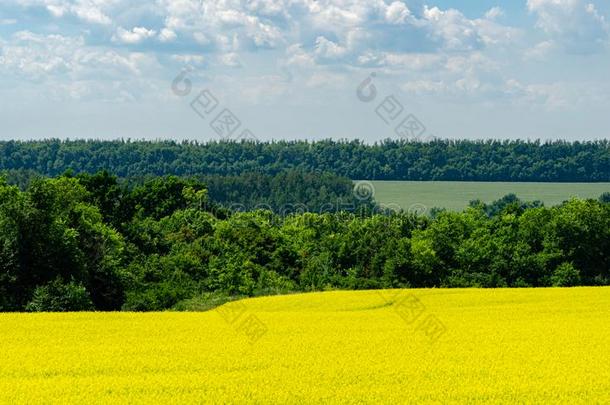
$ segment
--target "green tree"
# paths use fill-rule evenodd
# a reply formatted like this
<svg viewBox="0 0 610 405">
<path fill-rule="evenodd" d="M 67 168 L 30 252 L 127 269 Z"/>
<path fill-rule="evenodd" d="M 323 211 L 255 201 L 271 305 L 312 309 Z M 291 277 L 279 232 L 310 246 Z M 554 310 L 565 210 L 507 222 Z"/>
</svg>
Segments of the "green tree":
<svg viewBox="0 0 610 405">
<path fill-rule="evenodd" d="M 34 291 L 31 301 L 26 305 L 25 310 L 31 312 L 50 312 L 83 311 L 90 311 L 94 309 L 94 305 L 88 292 L 84 286 L 73 281 L 64 284 L 59 277 L 43 286 L 37 287 Z"/>
<path fill-rule="evenodd" d="M 579 285 L 581 281 L 580 278 L 580 272 L 576 269 L 572 263 L 563 263 L 555 269 L 551 278 L 553 286 L 562 287 L 570 287 Z"/>
</svg>

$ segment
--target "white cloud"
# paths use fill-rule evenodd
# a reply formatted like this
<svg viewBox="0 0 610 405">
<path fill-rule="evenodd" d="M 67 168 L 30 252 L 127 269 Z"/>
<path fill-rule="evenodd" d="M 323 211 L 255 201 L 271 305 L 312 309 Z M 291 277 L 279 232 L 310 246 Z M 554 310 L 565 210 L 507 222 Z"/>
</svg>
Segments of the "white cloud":
<svg viewBox="0 0 610 405">
<path fill-rule="evenodd" d="M 528 83 L 513 78 L 509 79 L 498 78 L 490 80 L 469 75 L 463 77 L 447 77 L 436 79 L 429 79 L 409 80 L 402 85 L 401 89 L 411 95 L 422 97 L 434 97 L 435 102 L 443 101 L 456 103 L 461 105 L 465 103 L 478 103 L 487 105 L 508 106 L 519 106 L 530 110 L 550 112 L 559 112 L 592 107 L 598 105 L 602 105 L 608 102 L 609 94 L 607 86 L 600 87 L 599 83 L 574 83 L 557 81 L 548 83 Z"/>
<path fill-rule="evenodd" d="M 283 43 L 283 30 L 271 20 L 286 11 L 283 1 L 268 1 L 242 2 L 235 0 L 210 1 L 188 0 L 158 0 L 159 13 L 165 16 L 165 26 L 178 34 L 182 32 L 186 33 L 185 37 L 193 38 L 195 34 L 209 42 L 205 44 L 214 46 L 224 51 L 241 49 L 274 48 Z M 232 37 L 228 42 L 226 39 L 228 35 Z M 230 42 L 230 49 L 226 48 Z"/>
<path fill-rule="evenodd" d="M 288 7 L 286 12 L 296 21 L 292 27 L 284 30 L 286 42 L 299 45 L 295 47 L 288 46 L 286 50 L 288 65 L 327 65 L 331 64 L 358 67 L 388 67 L 401 65 L 412 54 L 442 54 L 446 52 L 474 52 L 490 46 L 509 46 L 522 35 L 519 30 L 505 26 L 495 21 L 503 12 L 498 8 L 490 9 L 483 18 L 470 19 L 456 9 L 443 10 L 437 7 L 423 7 L 421 15 L 413 14 L 403 1 L 386 2 L 381 0 L 326 0 L 322 1 L 296 0 L 290 4 L 301 3 L 300 14 Z"/>
<path fill-rule="evenodd" d="M 496 6 L 487 11 L 485 15 L 485 18 L 490 20 L 494 20 L 504 15 L 504 12 L 502 8 Z"/>
<path fill-rule="evenodd" d="M 403 2 L 399 1 L 393 1 L 388 7 L 385 12 L 385 18 L 389 23 L 394 24 L 400 24 L 405 23 L 407 19 L 411 14 L 408 8 Z"/>
<path fill-rule="evenodd" d="M 256 14 L 269 17 L 277 17 L 279 16 L 286 17 L 287 15 L 286 5 L 284 1 L 280 0 L 251 0 L 247 2 L 245 6 L 247 10 Z"/>
<path fill-rule="evenodd" d="M 211 44 L 211 42 L 210 38 L 203 33 L 201 32 L 195 32 L 194 34 L 193 32 L 193 37 L 196 42 L 201 45 L 207 45 Z"/>
<path fill-rule="evenodd" d="M 317 72 L 310 76 L 305 83 L 306 87 L 315 88 L 319 88 L 328 89 L 329 87 L 333 87 L 340 88 L 346 84 L 346 77 L 340 74 L 325 72 Z"/>
<path fill-rule="evenodd" d="M 446 60 L 446 57 L 437 54 L 423 53 L 415 54 L 417 53 L 386 53 L 383 54 L 382 65 L 393 67 L 397 67 L 401 69 L 408 69 L 412 71 L 426 71 L 439 69 Z"/>
<path fill-rule="evenodd" d="M 177 34 L 172 30 L 167 28 L 163 28 L 159 34 L 159 40 L 162 42 L 171 42 L 177 39 Z"/>
<path fill-rule="evenodd" d="M 286 49 L 286 54 L 287 58 L 284 64 L 291 67 L 304 68 L 313 68 L 315 65 L 315 61 L 313 56 L 309 52 L 305 51 L 302 44 L 293 44 Z"/>
<path fill-rule="evenodd" d="M 60 18 L 68 15 L 72 15 L 85 22 L 89 23 L 107 25 L 111 24 L 112 20 L 104 10 L 117 3 L 117 0 L 27 0 L 21 0 L 19 4 L 29 7 L 44 7 L 54 18 Z"/>
<path fill-rule="evenodd" d="M 241 67 L 242 65 L 241 61 L 238 54 L 233 52 L 229 53 L 227 53 L 219 56 L 218 61 L 224 66 L 235 68 Z"/>
<path fill-rule="evenodd" d="M 152 30 L 142 27 L 135 27 L 130 31 L 126 30 L 120 26 L 117 30 L 116 35 L 112 37 L 115 41 L 127 44 L 137 44 L 156 35 L 156 31 Z"/>
<path fill-rule="evenodd" d="M 308 12 L 304 17 L 310 19 L 313 24 L 313 28 L 318 29 L 323 29 L 343 32 L 346 28 L 358 26 L 366 22 L 370 12 L 370 8 L 356 1 L 347 1 L 343 2 L 327 0 L 323 2 L 309 1 L 304 1 Z"/>
<path fill-rule="evenodd" d="M 315 46 L 315 55 L 321 59 L 326 60 L 334 60 L 339 59 L 345 56 L 348 52 L 347 48 L 341 46 L 334 42 L 329 40 L 322 36 L 321 36 L 316 39 Z"/>
<path fill-rule="evenodd" d="M 425 5 L 424 12 L 424 17 L 426 21 L 431 29 L 430 35 L 435 38 L 441 40 L 445 47 L 449 50 L 465 51 L 478 49 L 482 46 L 483 42 L 475 24 L 472 20 L 468 20 L 461 12 L 451 9 L 445 11 L 441 10 L 437 7 L 430 8 Z"/>
<path fill-rule="evenodd" d="M 476 19 L 469 19 L 463 15 L 460 11 L 452 9 L 442 10 L 437 7 L 430 8 L 426 6 L 424 9 L 424 19 L 432 37 L 440 40 L 442 47 L 451 51 L 473 51 L 482 48 L 487 45 L 512 42 L 519 34 L 518 30 L 501 25 L 493 20 L 502 14 L 501 9 L 497 8 L 492 9 L 487 12 L 484 18 Z"/>
<path fill-rule="evenodd" d="M 536 60 L 540 61 L 545 59 L 553 50 L 557 48 L 557 44 L 553 41 L 549 40 L 547 41 L 543 41 L 530 48 L 525 50 L 524 55 L 524 60 Z"/>
<path fill-rule="evenodd" d="M 562 111 L 567 110 L 573 107 L 577 104 L 581 105 L 588 104 L 588 102 L 594 94 L 589 86 L 585 85 L 574 86 L 573 84 L 562 82 L 556 82 L 544 84 L 524 84 L 512 78 L 505 83 L 505 91 L 513 97 L 512 99 L 515 103 L 519 103 L 529 107 L 538 107 L 548 111 Z"/>
<path fill-rule="evenodd" d="M 3 44 L 0 56 L 0 68 L 6 73 L 17 74 L 35 80 L 40 80 L 49 75 L 65 73 L 70 70 L 72 63 L 70 55 L 85 43 L 83 37 L 73 38 L 56 35 L 43 36 L 27 31 L 19 31 L 14 34 L 9 42 Z"/>
<path fill-rule="evenodd" d="M 54 17 L 58 18 L 63 16 L 67 11 L 67 7 L 66 7 L 62 5 L 50 4 L 46 6 L 46 8 L 50 14 Z"/>
<path fill-rule="evenodd" d="M 138 87 L 130 92 L 136 99 L 141 88 L 146 87 L 148 78 L 144 78 L 143 71 L 150 72 L 159 67 L 154 56 L 136 52 L 120 52 L 102 47 L 89 47 L 82 36 L 72 37 L 53 34 L 49 35 L 42 35 L 26 31 L 18 31 L 8 41 L 0 42 L 2 46 L 0 54 L 0 74 L 5 77 L 17 76 L 25 83 L 30 82 L 42 84 L 39 94 L 53 99 L 88 98 L 111 99 L 113 85 L 117 90 L 115 97 L 125 101 L 127 88 Z"/>
<path fill-rule="evenodd" d="M 78 1 L 76 5 L 70 6 L 70 11 L 79 18 L 86 22 L 106 25 L 111 23 L 111 19 L 99 8 L 99 3 L 105 3 L 102 1 Z"/>
<path fill-rule="evenodd" d="M 91 54 L 104 59 L 106 75 L 114 71 L 110 66 L 137 75 L 160 58 L 165 65 L 189 64 L 205 66 L 207 72 L 242 66 L 242 61 L 263 73 L 272 76 L 278 72 L 268 72 L 280 66 L 287 76 L 298 75 L 307 86 L 318 86 L 329 78 L 348 77 L 361 69 L 372 68 L 395 77 L 411 76 L 404 88 L 414 92 L 469 96 L 501 94 L 506 79 L 501 70 L 514 60 L 541 60 L 554 50 L 563 47 L 583 48 L 607 40 L 608 29 L 604 18 L 588 0 L 527 0 L 527 9 L 537 17 L 537 27 L 550 36 L 533 45 L 517 41 L 530 38 L 521 30 L 505 25 L 503 8 L 493 7 L 478 18 L 471 18 L 458 9 L 429 6 L 416 7 L 422 2 L 402 0 L 168 0 L 122 2 L 118 0 L 18 0 L 23 7 L 37 7 L 45 9 L 56 18 L 68 17 L 82 22 L 80 42 L 70 45 L 78 59 L 62 53 L 41 53 L 44 57 L 25 56 L 27 51 L 10 44 L 2 56 L 5 60 L 20 53 L 33 64 L 24 68 L 24 75 L 64 74 L 61 72 L 91 72 Z M 153 39 L 163 44 L 163 54 L 146 46 L 139 47 L 150 60 L 128 53 L 118 44 L 137 45 Z M 20 40 L 33 43 L 48 41 L 51 47 L 62 41 L 44 36 Z M 104 29 L 91 30 L 89 24 L 109 25 Z M 88 43 L 100 44 L 94 51 Z M 11 62 L 13 68 L 21 65 Z"/>
<path fill-rule="evenodd" d="M 172 60 L 174 60 L 182 64 L 187 65 L 200 65 L 204 64 L 205 60 L 205 59 L 203 55 L 195 54 L 176 54 L 171 56 Z"/>
<path fill-rule="evenodd" d="M 571 52 L 578 53 L 585 53 L 595 51 L 606 45 L 609 38 L 609 27 L 604 17 L 597 10 L 594 4 L 583 0 L 527 0 L 527 9 L 537 16 L 537 26 Z"/>
<path fill-rule="evenodd" d="M 515 31 L 494 21 L 503 13 L 499 7 L 491 8 L 482 19 L 470 19 L 456 9 L 444 10 L 438 7 L 409 8 L 407 0 L 224 0 L 157 0 L 153 3 L 136 0 L 138 13 L 132 12 L 133 6 L 118 0 L 18 0 L 22 5 L 43 7 L 57 17 L 72 15 L 83 21 L 112 26 L 110 39 L 115 43 L 138 44 L 154 36 L 160 42 L 183 49 L 202 45 L 201 50 L 220 55 L 235 53 L 241 54 L 262 49 L 279 49 L 285 52 L 293 62 L 307 63 L 306 59 L 325 65 L 336 64 L 351 66 L 365 66 L 377 63 L 392 63 L 386 56 L 413 53 L 470 52 L 513 40 Z M 297 43 L 301 48 L 301 56 L 290 55 L 289 49 Z M 139 15 L 149 15 L 163 21 L 156 26 L 153 19 L 132 18 Z"/>
</svg>

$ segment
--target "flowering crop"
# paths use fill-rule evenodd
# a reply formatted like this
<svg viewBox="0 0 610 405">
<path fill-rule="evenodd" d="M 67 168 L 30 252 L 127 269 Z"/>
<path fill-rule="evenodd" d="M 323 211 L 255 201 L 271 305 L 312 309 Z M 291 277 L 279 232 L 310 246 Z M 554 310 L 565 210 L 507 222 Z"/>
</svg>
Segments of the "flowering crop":
<svg viewBox="0 0 610 405">
<path fill-rule="evenodd" d="M 575 288 L 571 289 L 423 290 L 331 292 L 257 298 L 230 304 L 205 313 L 90 313 L 0 314 L 0 403 L 402 403 L 406 402 L 447 403 L 478 402 L 511 403 L 610 403 L 610 288 Z"/>
</svg>

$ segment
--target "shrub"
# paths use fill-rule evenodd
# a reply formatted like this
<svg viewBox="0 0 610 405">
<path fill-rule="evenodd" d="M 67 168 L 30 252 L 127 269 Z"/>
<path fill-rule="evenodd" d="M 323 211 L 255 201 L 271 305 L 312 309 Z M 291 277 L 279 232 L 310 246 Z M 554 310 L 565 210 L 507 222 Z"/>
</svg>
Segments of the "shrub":
<svg viewBox="0 0 610 405">
<path fill-rule="evenodd" d="M 127 311 L 141 312 L 150 311 L 161 311 L 170 308 L 179 302 L 192 296 L 193 294 L 193 287 L 183 283 L 168 281 L 165 281 L 147 286 L 140 290 L 132 291 L 128 292 L 122 310 Z"/>
<path fill-rule="evenodd" d="M 247 296 L 239 295 L 233 295 L 235 296 L 228 295 L 222 292 L 207 292 L 179 302 L 172 307 L 172 310 L 177 311 L 195 311 L 195 312 L 211 310 L 232 301 L 244 298 Z"/>
<path fill-rule="evenodd" d="M 84 311 L 93 310 L 94 308 L 90 295 L 84 286 L 73 281 L 66 284 L 59 277 L 53 281 L 43 286 L 37 287 L 34 291 L 32 299 L 26 306 L 26 311 L 33 312 L 54 312 L 77 311 Z"/>
<path fill-rule="evenodd" d="M 566 287 L 575 286 L 580 284 L 580 273 L 578 269 L 576 269 L 572 263 L 563 263 L 557 267 L 553 274 L 551 278 L 552 285 L 558 287 Z"/>
</svg>

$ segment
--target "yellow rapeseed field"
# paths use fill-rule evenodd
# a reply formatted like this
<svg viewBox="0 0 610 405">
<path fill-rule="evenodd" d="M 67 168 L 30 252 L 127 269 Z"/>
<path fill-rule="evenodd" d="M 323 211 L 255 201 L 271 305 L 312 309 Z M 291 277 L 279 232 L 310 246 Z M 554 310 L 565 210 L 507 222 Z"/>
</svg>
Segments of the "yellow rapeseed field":
<svg viewBox="0 0 610 405">
<path fill-rule="evenodd" d="M 206 313 L 143 313 L 0 314 L 0 403 L 73 403 L 84 404 L 107 403 L 401 403 L 610 403 L 610 288 L 575 288 L 571 289 L 423 290 L 332 292 L 258 298 L 229 304 Z"/>
</svg>

